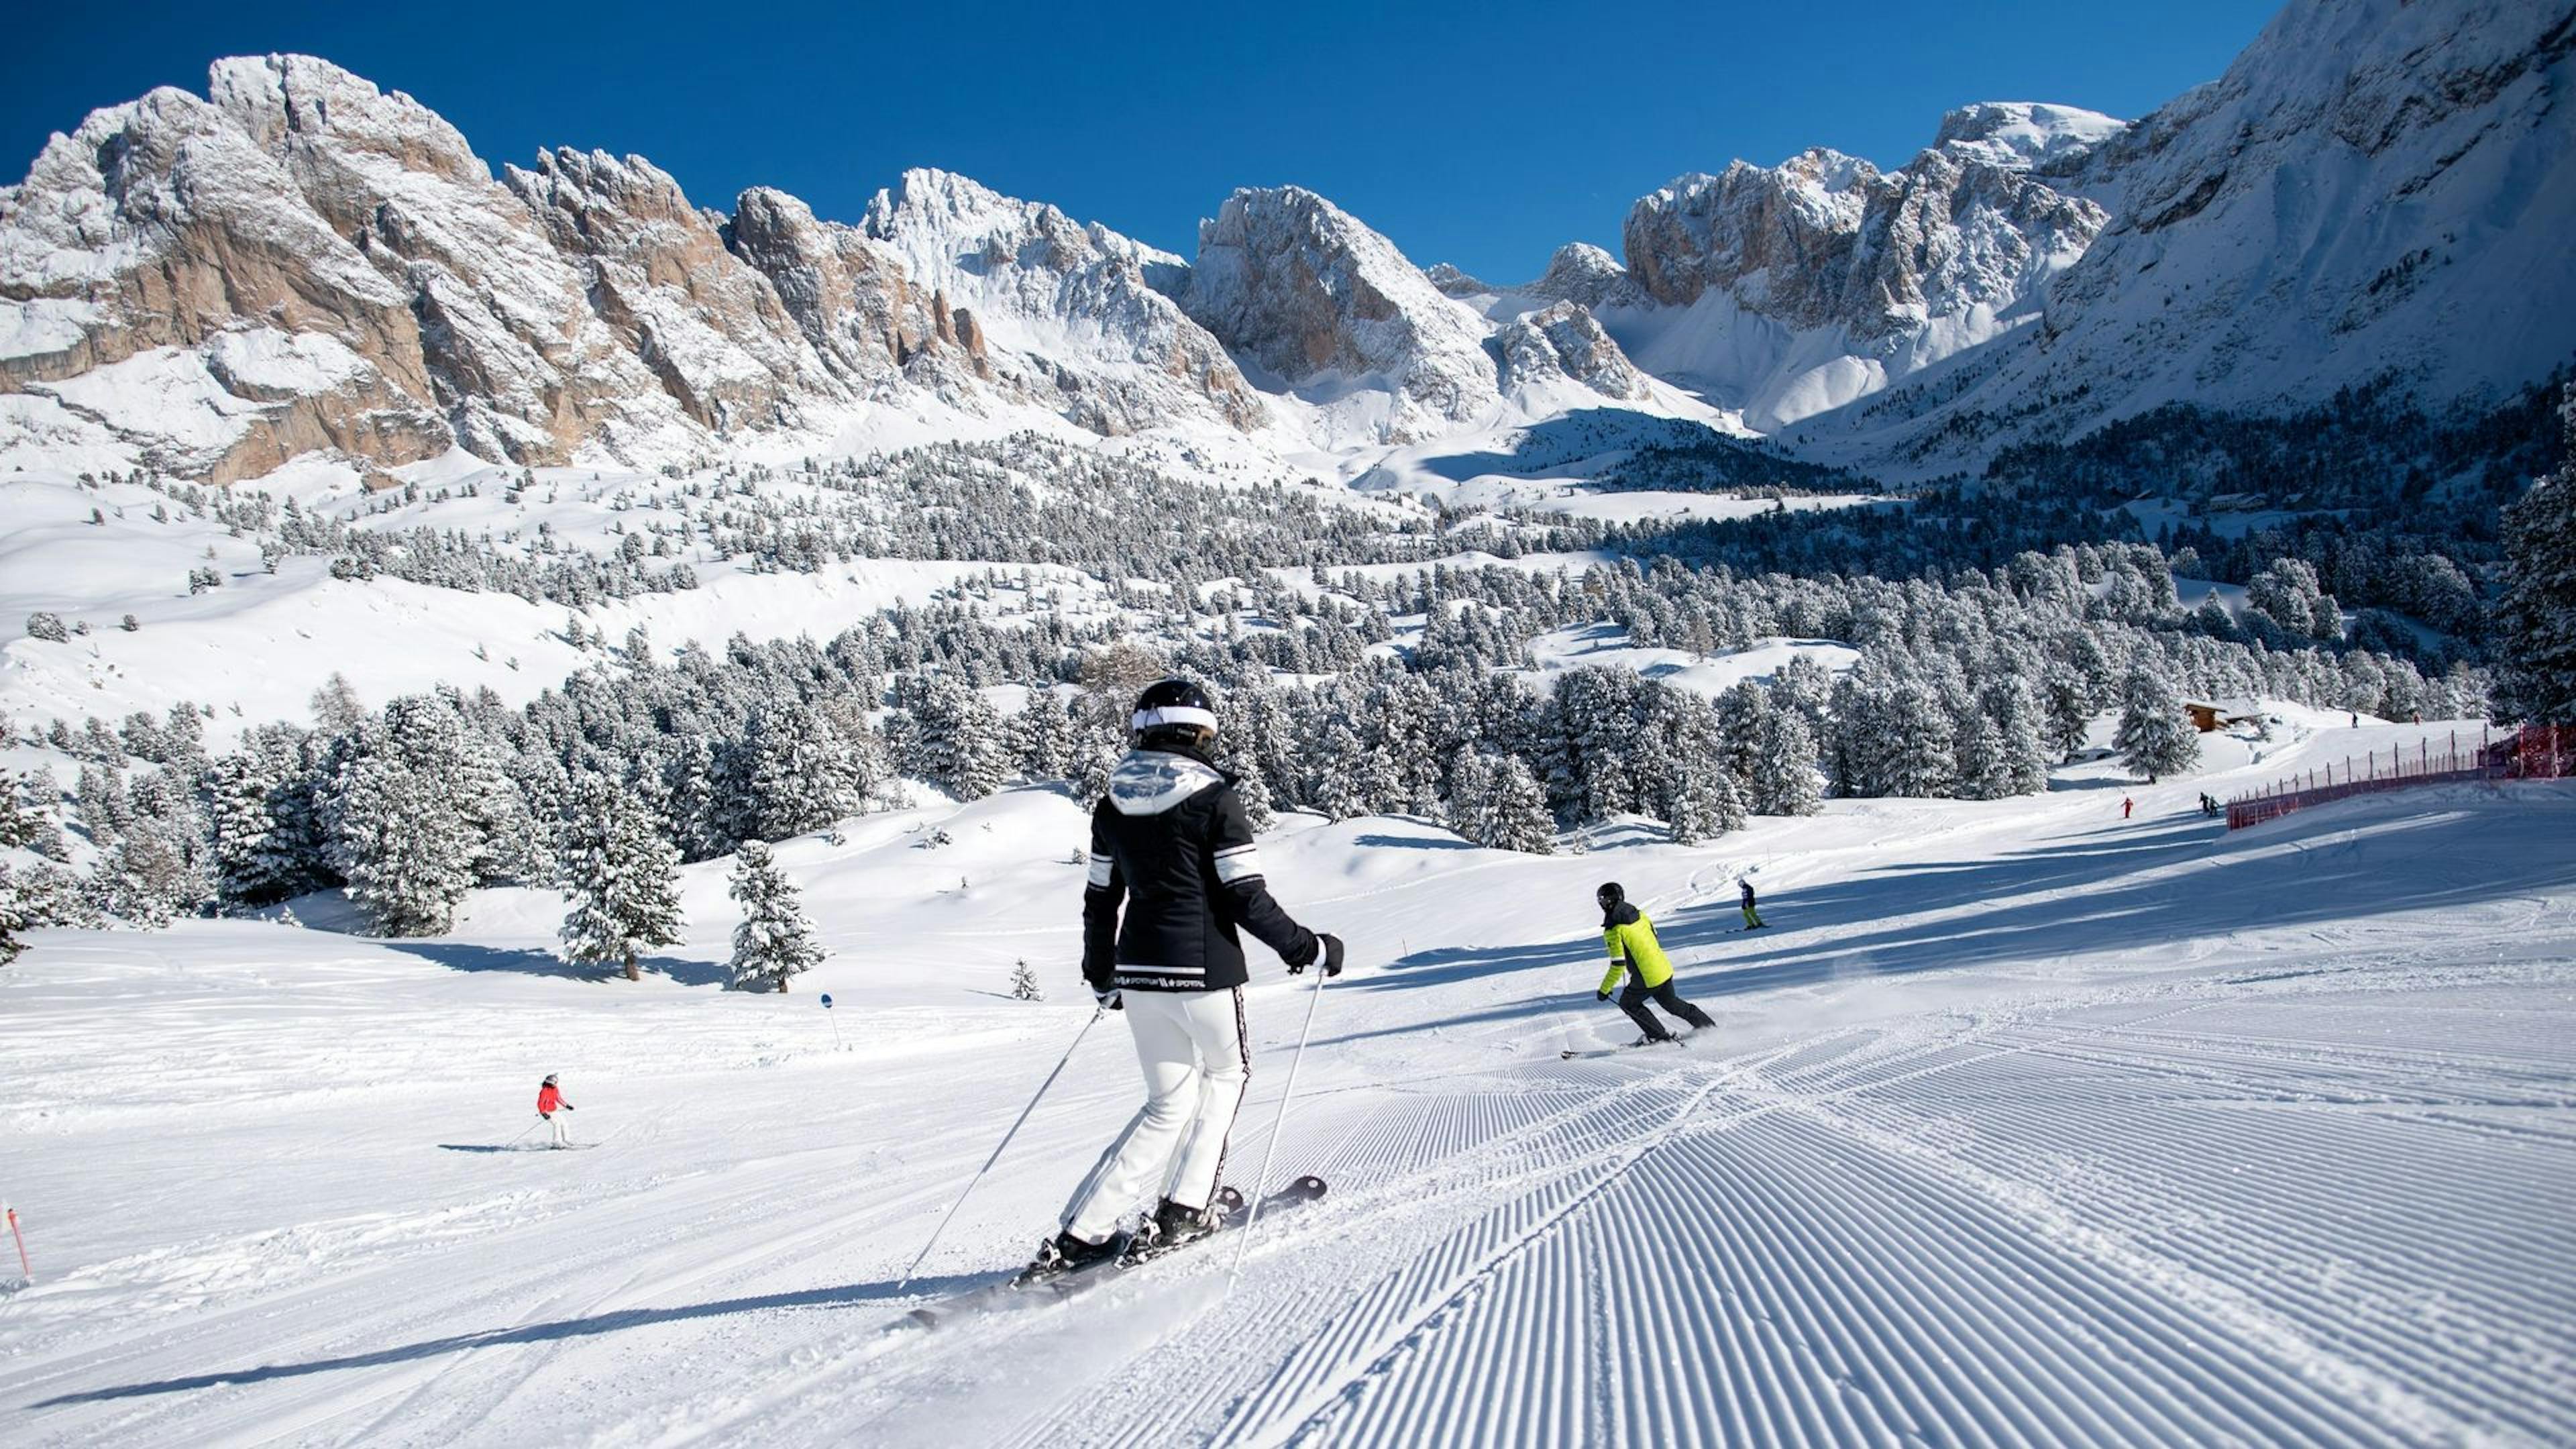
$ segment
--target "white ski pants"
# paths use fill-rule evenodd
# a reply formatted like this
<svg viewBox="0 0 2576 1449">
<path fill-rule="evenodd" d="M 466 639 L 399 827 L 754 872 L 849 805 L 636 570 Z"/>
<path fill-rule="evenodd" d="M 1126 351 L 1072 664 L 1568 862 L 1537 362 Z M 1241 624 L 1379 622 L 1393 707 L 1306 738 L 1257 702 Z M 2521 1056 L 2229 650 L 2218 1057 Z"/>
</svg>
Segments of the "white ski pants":
<svg viewBox="0 0 2576 1449">
<path fill-rule="evenodd" d="M 552 1147 L 562 1147 L 569 1144 L 564 1124 L 560 1118 L 551 1114 L 541 1114 L 550 1130 Z"/>
<path fill-rule="evenodd" d="M 1086 1242 L 1106 1242 L 1122 1216 L 1152 1188 L 1185 1207 L 1203 1210 L 1212 1200 L 1220 1180 L 1230 1128 L 1248 1088 L 1248 1047 L 1240 988 L 1193 992 L 1123 991 L 1122 1006 L 1132 1032 L 1147 1091 L 1147 1101 L 1082 1182 L 1064 1211 L 1063 1230 Z"/>
</svg>

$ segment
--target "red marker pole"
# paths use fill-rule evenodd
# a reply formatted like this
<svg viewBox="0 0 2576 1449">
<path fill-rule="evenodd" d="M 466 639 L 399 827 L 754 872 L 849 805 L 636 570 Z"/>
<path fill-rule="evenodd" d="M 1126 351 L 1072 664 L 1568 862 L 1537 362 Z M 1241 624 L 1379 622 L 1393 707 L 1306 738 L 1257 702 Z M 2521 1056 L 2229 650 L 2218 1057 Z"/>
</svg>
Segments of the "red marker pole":
<svg viewBox="0 0 2576 1449">
<path fill-rule="evenodd" d="M 32 1270 L 29 1264 L 17 1216 L 13 1207 L 6 1210 L 6 1219 L 16 1244 L 22 1267 L 22 1276 L 32 1284 Z"/>
</svg>

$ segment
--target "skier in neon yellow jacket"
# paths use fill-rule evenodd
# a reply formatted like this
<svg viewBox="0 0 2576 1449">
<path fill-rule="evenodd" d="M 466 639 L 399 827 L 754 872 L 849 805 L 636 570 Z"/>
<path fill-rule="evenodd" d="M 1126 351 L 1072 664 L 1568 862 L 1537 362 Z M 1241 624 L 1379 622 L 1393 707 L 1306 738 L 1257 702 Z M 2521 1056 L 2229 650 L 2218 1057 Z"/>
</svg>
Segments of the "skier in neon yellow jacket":
<svg viewBox="0 0 2576 1449">
<path fill-rule="evenodd" d="M 1651 920 L 1625 899 L 1623 888 L 1615 882 L 1601 885 L 1595 896 L 1604 913 L 1604 939 L 1611 961 L 1595 999 L 1608 1002 L 1614 990 L 1619 990 L 1618 1004 L 1644 1032 L 1639 1044 L 1673 1039 L 1672 1034 L 1645 1006 L 1650 999 L 1698 1031 L 1715 1025 L 1703 1010 L 1680 997 L 1673 983 L 1672 965 L 1657 943 Z M 1624 989 L 1619 989 L 1623 976 L 1634 976 Z"/>
</svg>

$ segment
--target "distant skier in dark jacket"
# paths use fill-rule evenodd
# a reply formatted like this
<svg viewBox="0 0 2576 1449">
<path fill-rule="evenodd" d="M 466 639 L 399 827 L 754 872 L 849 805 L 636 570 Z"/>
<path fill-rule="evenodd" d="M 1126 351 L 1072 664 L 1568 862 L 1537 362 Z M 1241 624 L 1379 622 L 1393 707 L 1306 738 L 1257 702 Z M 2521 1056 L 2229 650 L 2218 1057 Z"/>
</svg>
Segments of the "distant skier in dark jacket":
<svg viewBox="0 0 2576 1449">
<path fill-rule="evenodd" d="M 1603 928 L 1610 964 L 1595 999 L 1608 1002 L 1614 989 L 1620 989 L 1618 1004 L 1643 1031 L 1639 1044 L 1671 1040 L 1672 1033 L 1646 1009 L 1649 998 L 1697 1030 L 1715 1025 L 1703 1010 L 1680 997 L 1673 983 L 1672 965 L 1660 948 L 1650 920 L 1625 898 L 1623 888 L 1615 882 L 1599 886 L 1595 899 L 1604 912 Z M 1635 979 L 1620 990 L 1622 977 L 1632 973 Z"/>
<path fill-rule="evenodd" d="M 1763 929 L 1767 925 L 1759 918 L 1756 908 L 1756 893 L 1748 878 L 1740 878 L 1739 883 L 1742 910 L 1746 930 Z"/>
<path fill-rule="evenodd" d="M 1042 1245 L 1024 1278 L 1052 1277 L 1118 1253 L 1116 1226 L 1130 1205 L 1159 1184 L 1163 1199 L 1128 1249 L 1137 1254 L 1177 1245 L 1214 1229 L 1208 1211 L 1219 1186 L 1230 1127 L 1247 1088 L 1249 1069 L 1242 989 L 1249 975 L 1236 928 L 1246 928 L 1297 973 L 1320 959 L 1327 978 L 1343 969 L 1343 943 L 1300 926 L 1269 895 L 1244 807 L 1231 781 L 1208 757 L 1218 720 L 1204 691 L 1186 681 L 1166 680 L 1145 690 L 1134 710 L 1135 747 L 1113 770 L 1107 795 L 1094 810 L 1084 909 L 1084 975 L 1103 1006 L 1123 1011 L 1132 1030 L 1148 1096 L 1144 1107 L 1110 1145 L 1065 1208 L 1057 1234 Z"/>
</svg>

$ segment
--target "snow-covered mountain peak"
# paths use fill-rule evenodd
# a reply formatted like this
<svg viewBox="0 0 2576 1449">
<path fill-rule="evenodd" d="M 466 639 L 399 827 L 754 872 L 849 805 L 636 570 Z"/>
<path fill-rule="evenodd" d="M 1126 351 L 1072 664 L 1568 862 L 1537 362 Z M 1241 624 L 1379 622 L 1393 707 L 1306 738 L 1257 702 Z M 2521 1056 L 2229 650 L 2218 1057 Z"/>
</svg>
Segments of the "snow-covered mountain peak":
<svg viewBox="0 0 2576 1449">
<path fill-rule="evenodd" d="M 1933 146 L 1967 160 L 2013 170 L 2061 167 L 2074 161 L 2088 151 L 2123 134 L 2128 123 L 2100 113 L 2076 107 L 2034 102 L 1980 102 L 1952 110 L 1942 118 Z"/>
<path fill-rule="evenodd" d="M 491 182 L 492 174 L 461 133 L 440 116 L 402 91 L 389 92 L 322 59 L 299 54 L 220 58 L 209 67 L 209 98 L 263 147 L 283 154 L 299 138 L 347 152 L 372 153 L 411 171 L 434 173 L 463 186 Z"/>
<path fill-rule="evenodd" d="M 2564 0 L 2477 0 L 2436 6 L 2391 0 L 2301 0 L 2285 8 L 2217 81 L 2185 93 L 2083 158 L 2077 179 L 2118 215 L 2046 291 L 2045 328 L 1982 362 L 1974 384 L 1897 395 L 1850 422 L 1879 436 L 1863 446 L 1936 463 L 1946 440 L 2075 435 L 2105 419 L 2176 401 L 2268 411 L 2320 402 L 2340 388 L 2392 377 L 2425 399 L 2492 398 L 2569 360 L 2576 275 L 2566 264 L 2566 238 L 2576 231 L 2576 107 L 2576 5 Z"/>
<path fill-rule="evenodd" d="M 1596 245 L 1576 241 L 1558 248 L 1540 277 L 1521 290 L 1552 301 L 1570 301 L 1586 308 L 1634 305 L 1643 297 L 1625 269 L 1611 253 Z"/>
<path fill-rule="evenodd" d="M 1237 190 L 1200 229 L 1199 252 L 1183 302 L 1189 314 L 1230 347 L 1314 400 L 1344 400 L 1354 389 L 1386 396 L 1386 411 L 1372 423 L 1380 441 L 1407 441 L 1431 435 L 1488 409 L 1498 396 L 1499 376 L 1485 342 L 1490 328 L 1476 311 L 1445 295 L 1386 238 L 1311 190 L 1288 186 Z"/>
</svg>

